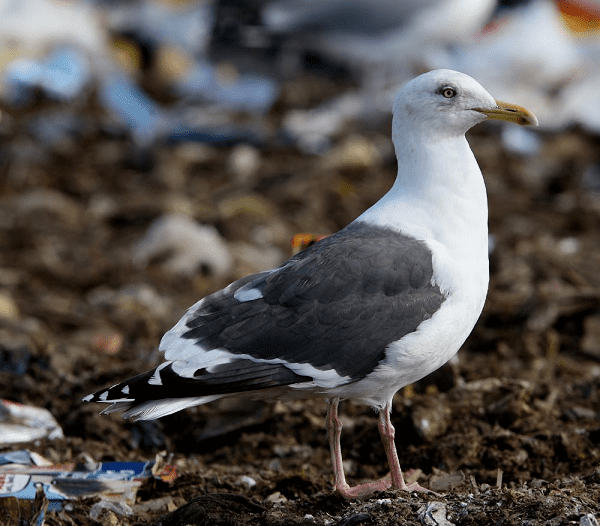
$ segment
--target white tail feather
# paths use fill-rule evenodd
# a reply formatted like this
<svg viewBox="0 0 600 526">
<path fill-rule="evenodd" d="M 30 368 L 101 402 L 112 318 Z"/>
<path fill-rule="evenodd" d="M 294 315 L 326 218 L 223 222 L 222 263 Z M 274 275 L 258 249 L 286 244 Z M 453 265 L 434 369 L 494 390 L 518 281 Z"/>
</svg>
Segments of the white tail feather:
<svg viewBox="0 0 600 526">
<path fill-rule="evenodd" d="M 140 420 L 153 420 L 179 411 L 191 407 L 204 404 L 218 399 L 223 397 L 223 395 L 210 395 L 212 396 L 181 398 L 173 398 L 158 400 L 152 400 L 144 402 L 129 409 L 125 407 L 122 409 L 128 409 L 122 414 L 123 418 L 130 418 L 135 421 Z"/>
</svg>

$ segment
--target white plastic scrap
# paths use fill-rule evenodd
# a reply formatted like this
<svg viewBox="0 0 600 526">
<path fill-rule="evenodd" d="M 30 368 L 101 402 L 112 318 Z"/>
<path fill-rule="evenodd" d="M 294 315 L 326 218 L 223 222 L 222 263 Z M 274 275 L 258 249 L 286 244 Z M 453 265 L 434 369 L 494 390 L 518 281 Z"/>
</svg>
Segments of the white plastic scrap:
<svg viewBox="0 0 600 526">
<path fill-rule="evenodd" d="M 440 502 L 429 502 L 426 506 L 422 506 L 419 510 L 418 515 L 421 522 L 424 526 L 453 526 L 455 525 L 446 519 L 447 510 L 446 505 Z"/>
<path fill-rule="evenodd" d="M 256 480 L 249 476 L 245 475 L 241 477 L 241 482 L 251 488 L 256 486 L 257 484 Z"/>
<path fill-rule="evenodd" d="M 89 513 L 92 520 L 99 520 L 103 510 L 111 511 L 115 514 L 119 516 L 133 516 L 134 512 L 132 508 L 124 501 L 115 501 L 101 500 L 92 506 Z"/>
<path fill-rule="evenodd" d="M 18 443 L 25 443 L 44 438 L 55 439 L 64 437 L 62 429 L 56 420 L 50 412 L 43 408 L 28 406 L 4 400 L 0 400 L 0 445 L 6 445 Z"/>
<path fill-rule="evenodd" d="M 165 215 L 155 221 L 143 237 L 133 249 L 133 262 L 145 268 L 151 259 L 163 254 L 172 252 L 172 255 L 165 264 L 166 268 L 173 273 L 189 276 L 194 274 L 204 265 L 208 270 L 218 276 L 227 275 L 233 266 L 232 257 L 226 243 L 214 226 L 202 225 L 187 217 L 179 215 Z"/>
<path fill-rule="evenodd" d="M 598 521 L 593 514 L 587 513 L 589 514 L 586 514 L 580 518 L 580 526 L 599 526 L 599 522 Z"/>
</svg>

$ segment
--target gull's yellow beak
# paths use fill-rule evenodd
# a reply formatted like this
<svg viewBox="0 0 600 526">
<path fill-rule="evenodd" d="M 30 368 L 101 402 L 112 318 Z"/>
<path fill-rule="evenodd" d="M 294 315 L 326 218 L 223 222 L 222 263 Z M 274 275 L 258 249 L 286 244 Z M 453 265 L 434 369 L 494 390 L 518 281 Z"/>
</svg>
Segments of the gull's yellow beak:
<svg viewBox="0 0 600 526">
<path fill-rule="evenodd" d="M 490 119 L 507 121 L 516 123 L 520 125 L 529 125 L 538 126 L 538 121 L 535 115 L 531 112 L 523 107 L 497 100 L 496 99 L 497 108 L 490 109 L 474 108 L 474 110 L 484 114 Z"/>
</svg>

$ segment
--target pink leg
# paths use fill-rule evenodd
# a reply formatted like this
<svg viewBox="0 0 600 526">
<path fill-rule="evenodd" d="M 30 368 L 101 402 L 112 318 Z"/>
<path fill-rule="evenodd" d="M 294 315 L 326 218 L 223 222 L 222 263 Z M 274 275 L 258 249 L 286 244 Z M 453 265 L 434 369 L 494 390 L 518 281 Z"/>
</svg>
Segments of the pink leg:
<svg viewBox="0 0 600 526">
<path fill-rule="evenodd" d="M 384 446 L 390 469 L 391 483 L 391 488 L 407 491 L 422 491 L 431 492 L 422 487 L 416 482 L 407 485 L 404 480 L 395 444 L 395 429 L 390 420 L 391 406 L 391 401 L 385 407 L 379 414 L 379 422 L 378 427 L 382 441 Z"/>
<path fill-rule="evenodd" d="M 391 483 L 387 477 L 378 481 L 351 487 L 346 482 L 342 461 L 341 448 L 340 440 L 341 436 L 342 424 L 338 417 L 338 412 L 339 398 L 334 398 L 329 401 L 329 406 L 326 420 L 326 424 L 334 472 L 335 482 L 335 489 L 343 496 L 348 499 L 367 497 L 378 491 L 382 491 L 389 488 Z"/>
<path fill-rule="evenodd" d="M 395 445 L 395 430 L 390 419 L 391 403 L 387 404 L 385 408 L 379 413 L 379 422 L 378 427 L 390 468 L 390 473 L 380 480 L 351 487 L 346 483 L 342 460 L 340 439 L 341 439 L 342 424 L 338 417 L 339 398 L 333 398 L 329 402 L 326 424 L 335 478 L 335 489 L 343 496 L 348 499 L 367 497 L 378 491 L 383 491 L 389 488 L 407 491 L 424 491 L 434 493 L 415 482 L 407 485 L 404 480 Z"/>
</svg>

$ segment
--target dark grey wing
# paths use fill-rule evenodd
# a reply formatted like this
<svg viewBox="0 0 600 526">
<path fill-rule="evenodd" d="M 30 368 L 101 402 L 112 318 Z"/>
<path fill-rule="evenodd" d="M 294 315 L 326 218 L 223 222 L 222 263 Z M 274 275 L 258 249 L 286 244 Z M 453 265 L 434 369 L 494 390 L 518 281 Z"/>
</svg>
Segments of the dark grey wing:
<svg viewBox="0 0 600 526">
<path fill-rule="evenodd" d="M 244 278 L 205 298 L 192 307 L 171 331 L 165 334 L 160 344 L 167 361 L 154 370 L 103 392 L 88 401 L 125 400 L 129 404 L 151 399 L 219 395 L 311 382 L 318 388 L 327 389 L 364 378 L 381 362 L 389 344 L 412 332 L 439 309 L 445 297 L 434 282 L 431 252 L 424 243 L 390 230 L 359 223 L 353 224 L 301 252 L 276 269 Z"/>
<path fill-rule="evenodd" d="M 197 303 L 164 339 L 161 346 L 168 360 L 181 361 L 201 367 L 212 365 L 204 357 L 215 350 L 227 351 L 227 359 L 242 358 L 260 362 L 281 363 L 302 375 L 332 370 L 339 376 L 354 380 L 364 377 L 380 362 L 388 345 L 413 331 L 425 320 L 431 317 L 444 301 L 444 296 L 432 281 L 433 272 L 431 252 L 422 242 L 386 229 L 355 223 L 301 252 L 277 269 L 241 280 Z"/>
</svg>

